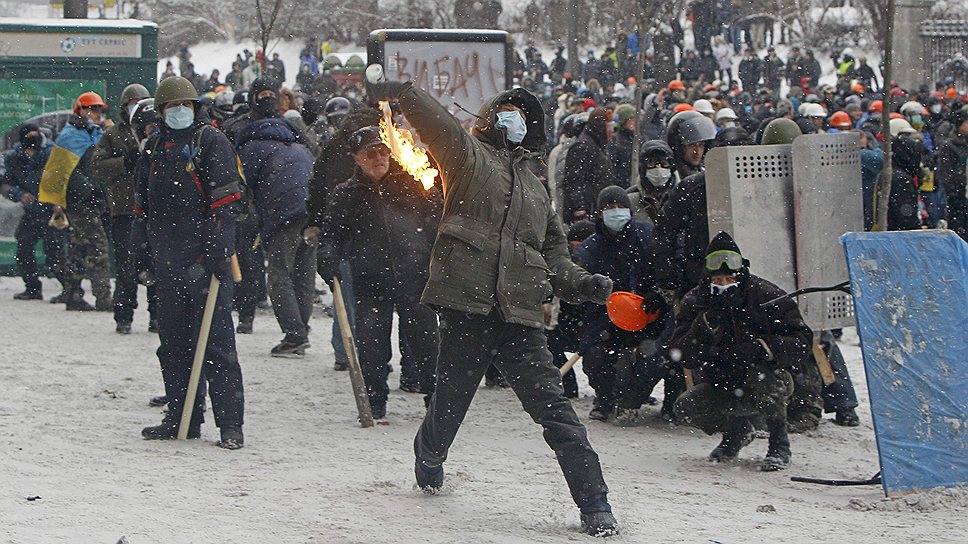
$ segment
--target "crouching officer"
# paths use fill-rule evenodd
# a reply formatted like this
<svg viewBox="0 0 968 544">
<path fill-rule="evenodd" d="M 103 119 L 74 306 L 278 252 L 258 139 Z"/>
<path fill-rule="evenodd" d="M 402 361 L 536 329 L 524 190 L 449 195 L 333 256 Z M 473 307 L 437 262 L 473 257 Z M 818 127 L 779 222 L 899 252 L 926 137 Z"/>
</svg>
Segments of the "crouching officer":
<svg viewBox="0 0 968 544">
<path fill-rule="evenodd" d="M 169 409 L 160 425 L 143 429 L 142 434 L 146 439 L 172 439 L 176 436 L 187 391 L 192 362 L 211 276 L 215 275 L 221 281 L 205 354 L 204 379 L 199 385 L 188 436 L 198 439 L 204 411 L 205 381 L 210 389 L 215 421 L 221 432 L 219 446 L 229 449 L 241 449 L 244 401 L 242 375 L 237 355 L 232 320 L 232 287 L 230 257 L 234 252 L 235 222 L 241 210 L 241 180 L 237 158 L 228 139 L 209 124 L 199 105 L 197 92 L 186 78 L 172 77 L 164 80 L 157 89 L 155 104 L 162 116 L 160 133 L 147 141 L 139 166 L 136 189 L 136 213 L 139 217 L 133 237 L 133 246 L 139 251 L 150 251 L 157 283 L 160 346 L 157 352 L 162 369 Z"/>
<path fill-rule="evenodd" d="M 710 460 L 725 461 L 735 459 L 741 448 L 753 441 L 753 427 L 748 419 L 759 414 L 766 420 L 769 436 L 769 448 L 761 467 L 765 472 L 786 468 L 791 456 L 786 419 L 787 402 L 794 390 L 790 370 L 796 369 L 806 360 L 810 350 L 812 335 L 793 300 L 784 298 L 775 303 L 765 304 L 786 294 L 780 288 L 749 273 L 747 260 L 743 258 L 737 245 L 729 234 L 721 231 L 709 244 L 705 258 L 705 279 L 684 296 L 677 317 L 671 345 L 674 356 L 678 351 L 684 368 L 694 369 L 695 387 L 681 395 L 675 405 L 675 415 L 684 423 L 696 426 L 708 434 L 723 432 L 722 442 L 710 453 Z"/>
</svg>

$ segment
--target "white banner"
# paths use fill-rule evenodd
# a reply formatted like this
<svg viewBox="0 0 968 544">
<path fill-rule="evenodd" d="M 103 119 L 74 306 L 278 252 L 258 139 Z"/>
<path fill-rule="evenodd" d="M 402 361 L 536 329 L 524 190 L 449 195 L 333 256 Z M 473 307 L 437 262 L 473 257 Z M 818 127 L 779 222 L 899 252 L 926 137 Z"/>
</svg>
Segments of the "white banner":
<svg viewBox="0 0 968 544">
<path fill-rule="evenodd" d="M 141 58 L 141 34 L 46 32 L 0 32 L 0 57 L 62 57 L 81 58 L 86 57 Z"/>
</svg>

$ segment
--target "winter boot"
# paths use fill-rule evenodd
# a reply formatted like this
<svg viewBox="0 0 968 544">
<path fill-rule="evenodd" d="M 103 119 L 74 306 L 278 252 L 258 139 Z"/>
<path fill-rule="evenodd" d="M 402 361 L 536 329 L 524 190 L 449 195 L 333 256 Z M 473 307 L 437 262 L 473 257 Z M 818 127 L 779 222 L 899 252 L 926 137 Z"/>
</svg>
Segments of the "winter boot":
<svg viewBox="0 0 968 544">
<path fill-rule="evenodd" d="M 14 300 L 43 300 L 42 292 L 39 290 L 34 290 L 26 289 L 24 292 L 18 293 L 13 296 Z"/>
<path fill-rule="evenodd" d="M 253 334 L 253 330 L 254 316 L 240 316 L 236 331 L 237 334 Z"/>
<path fill-rule="evenodd" d="M 131 322 L 118 322 L 116 325 L 116 333 L 120 334 L 125 335 L 131 334 L 132 326 Z"/>
<path fill-rule="evenodd" d="M 96 299 L 95 306 L 95 311 L 102 312 L 113 312 L 113 303 L 109 296 L 108 298 L 101 297 Z"/>
<path fill-rule="evenodd" d="M 630 427 L 637 424 L 639 416 L 639 409 L 617 407 L 615 411 L 614 422 L 615 425 L 621 427 Z"/>
<path fill-rule="evenodd" d="M 741 449 L 751 443 L 754 438 L 754 431 L 753 427 L 746 418 L 741 418 L 727 417 L 722 439 L 719 445 L 709 454 L 709 461 L 724 462 L 734 460 L 738 455 Z"/>
<path fill-rule="evenodd" d="M 69 293 L 65 286 L 61 293 L 51 298 L 49 301 L 52 304 L 61 304 L 66 303 L 68 299 Z M 81 297 L 83 297 L 84 292 L 81 290 Z"/>
<path fill-rule="evenodd" d="M 148 331 L 148 332 L 153 333 L 158 333 L 159 331 L 159 322 L 158 318 L 150 318 L 149 322 Z"/>
<path fill-rule="evenodd" d="M 847 408 L 836 411 L 834 422 L 839 426 L 854 427 L 859 426 L 859 419 L 854 408 Z"/>
<path fill-rule="evenodd" d="M 334 371 L 347 371 L 349 365 L 348 361 L 342 360 L 336 360 L 334 363 Z"/>
<path fill-rule="evenodd" d="M 148 405 L 154 407 L 159 407 L 164 406 L 168 404 L 168 399 L 166 395 L 157 396 L 153 397 L 149 400 Z"/>
<path fill-rule="evenodd" d="M 613 515 L 605 494 L 602 494 L 578 500 L 578 505 L 580 509 L 581 529 L 583 533 L 593 536 L 605 537 L 617 535 L 618 533 L 617 523 Z"/>
<path fill-rule="evenodd" d="M 179 422 L 169 411 L 164 418 L 161 424 L 156 426 L 147 427 L 142 430 L 142 436 L 147 440 L 171 440 L 177 438 Z M 190 423 L 188 434 L 188 439 L 196 439 L 200 438 L 200 429 L 201 421 Z"/>
<path fill-rule="evenodd" d="M 600 421 L 607 421 L 612 415 L 614 410 L 614 406 L 611 402 L 604 400 L 600 397 L 596 396 L 593 402 L 593 408 L 589 414 L 589 419 Z"/>
<path fill-rule="evenodd" d="M 272 357 L 287 358 L 297 358 L 302 359 L 305 355 L 305 350 L 312 345 L 305 339 L 300 339 L 286 335 L 282 342 L 271 349 L 270 354 Z"/>
<path fill-rule="evenodd" d="M 786 469 L 789 465 L 791 457 L 790 443 L 787 431 L 786 421 L 780 420 L 778 421 L 768 421 L 769 435 L 769 445 L 767 454 L 760 467 L 762 471 L 774 471 Z"/>
<path fill-rule="evenodd" d="M 241 426 L 233 425 L 225 425 L 220 428 L 220 440 L 217 445 L 223 449 L 236 450 L 242 448 L 244 445 L 244 438 Z"/>
<path fill-rule="evenodd" d="M 78 311 L 85 312 L 94 311 L 95 307 L 85 301 L 82 297 L 73 296 L 68 298 L 66 302 L 66 311 Z"/>
<path fill-rule="evenodd" d="M 442 488 L 444 481 L 444 472 L 441 465 L 433 466 L 425 463 L 419 460 L 415 460 L 415 476 L 418 487 L 426 493 L 432 494 L 436 493 Z"/>
</svg>

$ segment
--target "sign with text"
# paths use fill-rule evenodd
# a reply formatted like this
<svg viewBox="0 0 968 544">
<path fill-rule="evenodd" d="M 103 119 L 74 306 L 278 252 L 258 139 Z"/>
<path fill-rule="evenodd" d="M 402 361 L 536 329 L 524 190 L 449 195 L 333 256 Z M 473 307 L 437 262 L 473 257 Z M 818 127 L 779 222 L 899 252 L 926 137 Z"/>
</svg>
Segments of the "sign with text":
<svg viewBox="0 0 968 544">
<path fill-rule="evenodd" d="M 141 34 L 53 32 L 0 32 L 0 57 L 73 57 L 82 58 L 86 57 L 109 58 L 140 58 L 142 53 Z"/>
</svg>

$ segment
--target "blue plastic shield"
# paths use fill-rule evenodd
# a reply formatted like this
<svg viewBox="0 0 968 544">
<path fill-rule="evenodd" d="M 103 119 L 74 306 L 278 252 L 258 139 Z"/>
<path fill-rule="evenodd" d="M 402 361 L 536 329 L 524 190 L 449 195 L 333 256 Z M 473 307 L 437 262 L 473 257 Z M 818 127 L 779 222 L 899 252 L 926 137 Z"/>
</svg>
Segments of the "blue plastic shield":
<svg viewBox="0 0 968 544">
<path fill-rule="evenodd" d="M 848 233 L 841 238 L 846 253 L 877 441 L 884 489 L 888 495 L 938 487 L 951 487 L 968 483 L 968 274 L 968 246 L 952 231 L 931 231 Z"/>
</svg>

